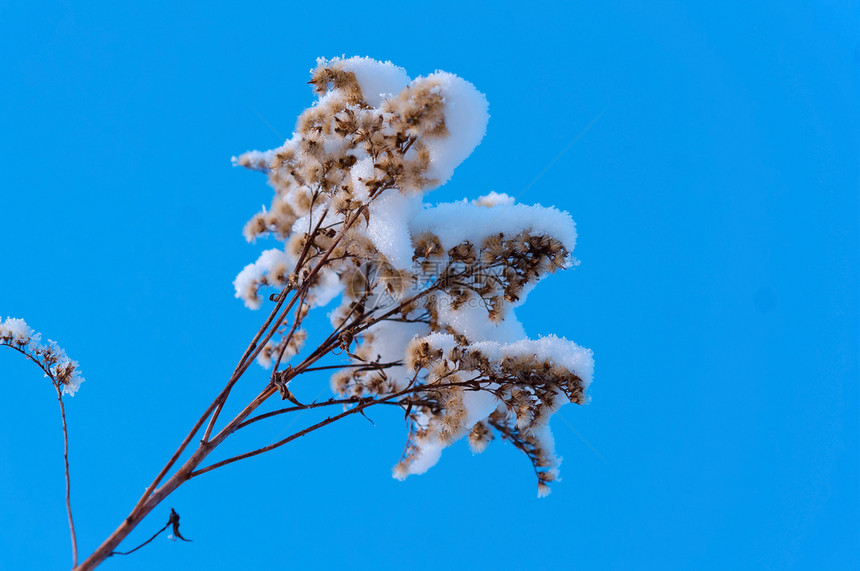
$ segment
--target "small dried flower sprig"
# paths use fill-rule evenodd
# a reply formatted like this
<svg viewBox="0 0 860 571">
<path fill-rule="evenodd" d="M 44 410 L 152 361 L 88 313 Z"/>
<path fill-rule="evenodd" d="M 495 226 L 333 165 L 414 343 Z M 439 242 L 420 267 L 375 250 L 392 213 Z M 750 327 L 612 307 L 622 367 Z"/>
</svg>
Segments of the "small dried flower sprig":
<svg viewBox="0 0 860 571">
<path fill-rule="evenodd" d="M 65 483 L 66 489 L 65 502 L 72 547 L 73 567 L 77 567 L 77 542 L 71 503 L 71 488 L 69 458 L 69 437 L 63 395 L 74 396 L 84 380 L 78 369 L 78 363 L 68 358 L 64 350 L 51 340 L 45 344 L 41 343 L 41 334 L 34 331 L 23 319 L 6 317 L 5 321 L 0 321 L 0 346 L 6 346 L 20 353 L 40 368 L 51 381 L 55 388 L 61 415 L 64 450 Z"/>
<path fill-rule="evenodd" d="M 0 345 L 4 345 L 19 351 L 40 367 L 48 378 L 67 395 L 74 396 L 80 386 L 84 382 L 84 378 L 80 373 L 78 363 L 70 359 L 62 348 L 55 341 L 49 340 L 45 345 L 41 341 L 41 334 L 31 329 L 23 319 L 8 318 L 0 323 Z"/>
</svg>

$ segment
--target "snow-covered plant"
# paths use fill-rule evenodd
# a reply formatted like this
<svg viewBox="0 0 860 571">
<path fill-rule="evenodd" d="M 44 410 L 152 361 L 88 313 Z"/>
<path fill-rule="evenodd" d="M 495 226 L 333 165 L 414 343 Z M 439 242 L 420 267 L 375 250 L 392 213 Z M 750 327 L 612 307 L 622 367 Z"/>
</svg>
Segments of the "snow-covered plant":
<svg viewBox="0 0 860 571">
<path fill-rule="evenodd" d="M 4 321 L 0 321 L 0 345 L 9 347 L 19 352 L 42 369 L 46 377 L 50 379 L 59 394 L 74 396 L 84 379 L 79 371 L 77 362 L 69 359 L 64 350 L 54 341 L 50 340 L 45 345 L 41 341 L 41 334 L 34 331 L 23 319 L 8 318 Z"/>
<path fill-rule="evenodd" d="M 261 286 L 286 287 L 298 300 L 298 317 L 268 340 L 257 358 L 287 384 L 300 368 L 278 373 L 283 359 L 298 352 L 307 336 L 300 328 L 303 308 L 324 305 L 342 293 L 342 303 L 331 315 L 334 333 L 323 351 L 342 349 L 351 361 L 332 377 L 332 389 L 342 397 L 392 399 L 408 410 L 409 442 L 395 473 L 398 477 L 424 472 L 438 460 L 442 448 L 467 434 L 474 450 L 482 450 L 495 431 L 514 442 L 535 464 L 540 494 L 556 475 L 552 438 L 547 425 L 550 415 L 566 402 L 583 403 L 593 367 L 590 352 L 556 336 L 529 342 L 513 311 L 540 278 L 570 265 L 576 234 L 571 217 L 551 207 L 516 205 L 505 195 L 493 194 L 476 200 L 429 206 L 423 195 L 444 183 L 484 137 L 488 117 L 486 99 L 471 84 L 444 71 L 411 80 L 400 67 L 363 58 L 320 60 L 311 81 L 320 99 L 300 116 L 295 135 L 277 150 L 244 153 L 235 163 L 266 172 L 275 192 L 271 207 L 253 217 L 244 228 L 248 240 L 271 233 L 284 242 L 284 247 L 266 251 L 236 277 L 236 293 L 250 307 L 259 307 Z"/>
<path fill-rule="evenodd" d="M 280 246 L 267 250 L 240 272 L 234 283 L 237 295 L 253 310 L 266 306 L 268 315 L 225 386 L 119 528 L 78 568 L 90 569 L 108 557 L 139 521 L 181 484 L 210 470 L 277 448 L 313 430 L 376 405 L 399 406 L 407 421 L 407 445 L 393 472 L 397 478 L 423 473 L 437 462 L 444 447 L 464 438 L 475 452 L 481 452 L 496 435 L 511 442 L 529 458 L 537 475 L 538 495 L 546 495 L 559 467 L 548 420 L 565 403 L 584 404 L 593 368 L 591 352 L 555 335 L 529 340 L 514 312 L 540 279 L 574 264 L 575 226 L 569 215 L 554 208 L 516 204 L 508 195 L 493 193 L 468 201 L 430 205 L 424 196 L 450 179 L 456 167 L 468 157 L 484 136 L 488 118 L 486 98 L 468 82 L 444 71 L 411 80 L 400 67 L 366 58 L 319 60 L 310 80 L 318 100 L 300 115 L 293 136 L 276 150 L 247 152 L 233 163 L 265 173 L 275 193 L 271 204 L 245 224 L 245 238 L 274 237 Z M 248 425 L 297 411 L 338 405 L 340 412 L 267 446 L 206 465 L 206 457 L 229 436 Z M 258 395 L 221 427 L 218 418 L 232 390 L 255 360 L 269 370 Z M 294 394 L 298 386 L 320 378 L 307 373 L 331 370 L 332 398 L 303 404 Z M 317 337 L 303 324 L 311 309 L 330 305 L 331 330 Z M 279 397 L 291 405 L 261 413 L 257 409 Z M 199 447 L 187 455 L 189 444 L 202 432 Z M 75 380 L 57 384 L 72 393 Z"/>
<path fill-rule="evenodd" d="M 63 395 L 74 396 L 84 379 L 80 373 L 78 363 L 70 359 L 62 348 L 55 341 L 49 340 L 46 345 L 41 342 L 41 333 L 36 332 L 22 319 L 8 318 L 4 321 L 0 321 L 0 346 L 6 346 L 18 352 L 41 369 L 45 377 L 50 380 L 56 392 L 61 414 L 64 449 L 65 479 L 66 491 L 65 500 L 72 544 L 74 566 L 77 561 L 77 545 L 70 496 L 70 478 L 68 454 L 68 432 Z"/>
</svg>

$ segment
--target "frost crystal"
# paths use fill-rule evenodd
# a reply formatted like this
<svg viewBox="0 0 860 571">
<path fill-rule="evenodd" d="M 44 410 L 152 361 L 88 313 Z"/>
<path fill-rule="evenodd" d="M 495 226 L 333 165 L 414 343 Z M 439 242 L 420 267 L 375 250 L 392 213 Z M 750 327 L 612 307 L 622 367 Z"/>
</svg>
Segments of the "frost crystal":
<svg viewBox="0 0 860 571">
<path fill-rule="evenodd" d="M 23 319 L 13 318 L 8 318 L 4 321 L 0 321 L 0 344 L 14 348 L 25 355 L 42 368 L 47 376 L 62 389 L 63 393 L 73 397 L 84 380 L 78 369 L 78 363 L 70 359 L 62 348 L 55 342 L 50 340 L 45 344 L 41 343 L 41 334 L 33 331 Z"/>
</svg>

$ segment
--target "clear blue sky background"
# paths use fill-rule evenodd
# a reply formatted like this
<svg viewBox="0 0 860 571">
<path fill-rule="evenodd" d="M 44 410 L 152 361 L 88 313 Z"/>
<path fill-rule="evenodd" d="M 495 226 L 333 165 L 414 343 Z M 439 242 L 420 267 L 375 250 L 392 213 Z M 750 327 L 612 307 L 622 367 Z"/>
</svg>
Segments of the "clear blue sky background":
<svg viewBox="0 0 860 571">
<path fill-rule="evenodd" d="M 159 540 L 135 555 L 106 561 L 104 569 L 542 568 L 859 568 L 860 558 L 860 408 L 858 404 L 858 222 L 860 20 L 856 3 L 817 1 L 762 3 L 649 2 L 642 6 L 614 2 L 364 3 L 286 4 L 149 2 L 131 4 L 8 2 L 0 3 L 0 313 L 25 318 L 80 361 L 88 381 L 69 402 L 73 492 L 81 549 L 88 554 L 117 525 L 224 381 L 262 316 L 233 299 L 232 278 L 266 246 L 245 244 L 240 227 L 271 196 L 263 176 L 229 166 L 230 155 L 282 142 L 258 115 L 286 137 L 312 96 L 305 82 L 317 56 L 363 55 L 392 60 L 414 76 L 442 69 L 460 74 L 488 95 L 492 116 L 485 141 L 432 200 L 472 197 L 494 190 L 570 211 L 579 225 L 581 266 L 542 282 L 519 313 L 530 335 L 558 333 L 594 349 L 597 367 L 590 406 L 564 408 L 554 422 L 564 477 L 547 500 L 537 500 L 531 466 L 513 447 L 496 442 L 479 457 L 457 444 L 430 473 L 398 483 L 389 476 L 403 445 L 402 417 L 385 411 L 343 422 L 278 451 L 200 478 L 172 497 L 126 544 L 129 548 L 159 528 L 175 506 L 191 544 Z M 63 569 L 70 561 L 64 510 L 59 422 L 53 391 L 36 370 L 8 351 L 0 355 L 0 569 Z M 232 444 L 232 453 L 269 442 L 288 429 L 285 418 Z M 328 384 L 320 375 L 301 389 L 311 399 Z M 265 378 L 257 369 L 242 394 L 251 394 Z"/>
</svg>

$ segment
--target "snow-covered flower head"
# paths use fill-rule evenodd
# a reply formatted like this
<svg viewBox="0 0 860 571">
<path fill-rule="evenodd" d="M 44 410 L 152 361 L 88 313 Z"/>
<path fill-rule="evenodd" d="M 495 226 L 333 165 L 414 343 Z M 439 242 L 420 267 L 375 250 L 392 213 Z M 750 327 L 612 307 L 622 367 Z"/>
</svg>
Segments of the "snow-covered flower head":
<svg viewBox="0 0 860 571">
<path fill-rule="evenodd" d="M 514 312 L 539 280 L 549 274 L 574 265 L 575 225 L 568 214 L 553 208 L 516 204 L 508 194 L 493 192 L 472 201 L 433 205 L 424 202 L 427 193 L 450 179 L 458 165 L 470 155 L 484 136 L 489 116 L 486 98 L 470 83 L 445 71 L 411 79 L 401 67 L 367 58 L 319 59 L 310 77 L 317 100 L 299 116 L 293 136 L 273 151 L 251 151 L 233 159 L 235 164 L 265 172 L 274 191 L 273 203 L 246 223 L 244 234 L 249 241 L 268 234 L 282 241 L 282 247 L 266 251 L 235 278 L 236 295 L 252 308 L 262 305 L 261 288 L 271 286 L 303 291 L 300 308 L 326 305 L 339 296 L 342 302 L 329 315 L 351 367 L 332 376 L 332 390 L 346 397 L 398 398 L 405 405 L 410 434 L 405 452 L 394 473 L 399 477 L 424 472 L 438 460 L 443 448 L 466 436 L 474 452 L 483 451 L 496 433 L 512 442 L 533 461 L 541 495 L 556 476 L 557 463 L 547 421 L 565 402 L 584 404 L 593 366 L 591 352 L 555 335 L 530 341 Z M 292 333 L 268 345 L 260 360 L 267 365 L 301 351 Z"/>
<path fill-rule="evenodd" d="M 0 321 L 0 344 L 13 348 L 25 355 L 32 361 L 37 364 L 58 388 L 65 394 L 72 396 L 76 393 L 84 379 L 80 373 L 78 363 L 68 358 L 64 350 L 55 342 L 50 339 L 45 345 L 41 341 L 41 334 L 34 331 L 23 319 L 7 317 L 5 321 Z"/>
</svg>

